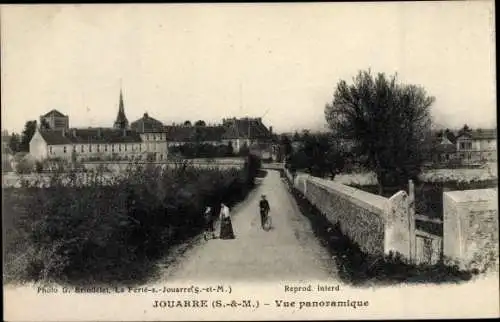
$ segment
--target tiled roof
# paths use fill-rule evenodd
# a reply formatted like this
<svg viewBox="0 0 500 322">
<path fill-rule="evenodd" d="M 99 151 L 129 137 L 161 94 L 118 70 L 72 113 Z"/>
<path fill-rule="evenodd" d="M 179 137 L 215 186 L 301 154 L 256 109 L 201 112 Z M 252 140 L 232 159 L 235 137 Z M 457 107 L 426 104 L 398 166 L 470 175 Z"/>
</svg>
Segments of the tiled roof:
<svg viewBox="0 0 500 322">
<path fill-rule="evenodd" d="M 132 129 L 142 133 L 160 132 L 164 132 L 164 127 L 163 123 L 151 117 L 146 113 L 145 113 L 142 118 L 139 119 L 131 123 L 131 127 Z"/>
<path fill-rule="evenodd" d="M 272 136 L 270 131 L 267 128 L 261 121 L 260 119 L 250 118 L 236 119 L 232 118 L 234 119 L 225 120 L 223 125 L 227 126 L 227 130 L 222 137 L 225 139 L 246 138 L 257 139 L 271 139 Z"/>
<path fill-rule="evenodd" d="M 89 128 L 87 129 L 70 129 L 65 131 L 59 130 L 45 130 L 40 132 L 45 141 L 50 145 L 75 144 L 104 143 L 138 143 L 142 141 L 138 132 L 128 130 L 126 131 L 118 129 L 102 128 Z"/>
<path fill-rule="evenodd" d="M 481 140 L 496 139 L 497 136 L 496 129 L 477 129 L 463 132 L 465 131 L 460 131 L 460 132 L 457 137 L 467 136 L 474 140 Z"/>
<path fill-rule="evenodd" d="M 164 129 L 167 134 L 167 140 L 177 142 L 194 142 L 197 138 L 201 141 L 222 141 L 222 136 L 225 132 L 226 128 L 222 126 L 165 126 Z"/>
<path fill-rule="evenodd" d="M 45 117 L 53 117 L 51 116 L 60 117 L 65 117 L 65 115 L 55 109 L 54 109 L 49 112 L 46 114 L 42 116 Z"/>
</svg>

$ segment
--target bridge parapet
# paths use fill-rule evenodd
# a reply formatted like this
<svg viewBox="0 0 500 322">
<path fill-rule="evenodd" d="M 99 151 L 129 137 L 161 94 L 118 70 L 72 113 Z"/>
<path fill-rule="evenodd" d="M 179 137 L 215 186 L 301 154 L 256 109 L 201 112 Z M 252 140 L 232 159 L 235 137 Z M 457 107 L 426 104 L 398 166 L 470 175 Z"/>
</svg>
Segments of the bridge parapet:
<svg viewBox="0 0 500 322">
<path fill-rule="evenodd" d="M 411 260 L 412 237 L 410 224 L 409 198 L 405 191 L 401 191 L 390 198 L 386 198 L 335 182 L 300 173 L 294 176 L 285 168 L 285 175 L 295 188 L 301 192 L 315 207 L 327 217 L 330 222 L 339 224 L 342 231 L 352 240 L 357 243 L 365 253 L 380 255 L 392 253 L 399 253 L 407 262 Z"/>
</svg>

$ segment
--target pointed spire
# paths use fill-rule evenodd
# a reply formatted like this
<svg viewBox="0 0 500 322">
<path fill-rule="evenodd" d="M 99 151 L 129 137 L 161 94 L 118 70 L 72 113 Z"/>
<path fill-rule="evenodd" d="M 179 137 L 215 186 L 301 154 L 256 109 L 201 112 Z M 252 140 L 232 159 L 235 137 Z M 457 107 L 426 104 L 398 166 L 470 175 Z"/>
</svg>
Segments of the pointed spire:
<svg viewBox="0 0 500 322">
<path fill-rule="evenodd" d="M 127 119 L 125 115 L 124 107 L 123 96 L 122 88 L 120 86 L 119 103 L 119 109 L 118 114 L 116 120 L 114 124 L 114 127 L 120 129 L 127 129 L 129 124 Z"/>
</svg>

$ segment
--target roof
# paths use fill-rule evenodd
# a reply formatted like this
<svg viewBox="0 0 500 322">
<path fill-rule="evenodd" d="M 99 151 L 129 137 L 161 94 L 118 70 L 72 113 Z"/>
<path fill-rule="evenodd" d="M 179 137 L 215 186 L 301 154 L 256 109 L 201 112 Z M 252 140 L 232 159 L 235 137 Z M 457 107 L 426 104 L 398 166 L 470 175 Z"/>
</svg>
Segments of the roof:
<svg viewBox="0 0 500 322">
<path fill-rule="evenodd" d="M 226 128 L 222 126 L 173 126 L 165 126 L 164 130 L 167 134 L 167 140 L 177 142 L 193 142 L 197 140 L 204 141 L 221 141 L 223 135 L 226 131 Z"/>
<path fill-rule="evenodd" d="M 223 136 L 224 139 L 246 138 L 255 139 L 271 139 L 272 137 L 271 133 L 267 127 L 263 124 L 260 118 L 246 118 L 238 119 L 234 118 L 232 119 L 228 119 L 223 121 L 224 125 L 227 129 Z"/>
<path fill-rule="evenodd" d="M 151 117 L 146 113 L 144 113 L 143 117 L 131 123 L 131 127 L 132 129 L 142 133 L 161 132 L 165 132 L 163 123 Z"/>
<path fill-rule="evenodd" d="M 54 109 L 47 113 L 48 114 L 43 115 L 43 117 L 66 117 L 65 115 L 55 109 Z"/>
<path fill-rule="evenodd" d="M 40 134 L 49 145 L 79 144 L 98 143 L 106 144 L 107 143 L 138 143 L 142 141 L 138 132 L 129 130 L 125 131 L 120 129 L 100 128 L 88 128 L 86 129 L 70 129 L 65 131 L 61 130 L 46 130 L 40 131 Z"/>
<path fill-rule="evenodd" d="M 475 129 L 477 130 L 461 131 L 460 131 L 457 137 L 457 138 L 465 136 L 469 137 L 474 140 L 483 140 L 496 139 L 497 136 L 496 129 Z"/>
</svg>

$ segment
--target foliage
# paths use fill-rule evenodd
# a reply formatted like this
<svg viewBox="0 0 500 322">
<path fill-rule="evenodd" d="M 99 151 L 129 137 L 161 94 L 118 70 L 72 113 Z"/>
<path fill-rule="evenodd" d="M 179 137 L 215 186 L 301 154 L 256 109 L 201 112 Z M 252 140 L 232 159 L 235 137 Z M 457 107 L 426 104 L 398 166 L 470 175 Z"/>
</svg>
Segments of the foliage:
<svg viewBox="0 0 500 322">
<path fill-rule="evenodd" d="M 205 121 L 201 120 L 197 120 L 199 121 L 196 121 L 194 125 L 197 126 L 206 126 L 206 125 Z"/>
<path fill-rule="evenodd" d="M 332 136 L 328 134 L 310 134 L 306 132 L 301 138 L 302 144 L 298 151 L 292 153 L 288 162 L 291 171 L 304 170 L 314 176 L 323 177 L 327 175 L 333 177 L 342 171 L 344 167 L 347 154 L 336 146 Z"/>
<path fill-rule="evenodd" d="M 233 151 L 232 144 L 215 146 L 211 144 L 205 143 L 188 143 L 178 146 L 173 146 L 169 148 L 169 153 L 175 155 L 179 155 L 185 158 L 211 158 L 228 157 L 234 155 Z"/>
<path fill-rule="evenodd" d="M 20 135 L 16 133 L 12 133 L 10 139 L 9 143 L 9 147 L 13 154 L 14 154 L 21 151 L 21 137 Z"/>
<path fill-rule="evenodd" d="M 278 162 L 282 162 L 286 160 L 289 156 L 290 157 L 293 151 L 290 139 L 285 135 L 281 135 L 279 139 L 278 151 L 277 160 Z"/>
<path fill-rule="evenodd" d="M 19 149 L 21 151 L 25 152 L 29 152 L 29 144 L 36 130 L 37 123 L 35 119 L 31 121 L 27 121 L 23 130 L 20 144 Z"/>
<path fill-rule="evenodd" d="M 24 157 L 17 161 L 17 162 L 15 165 L 15 171 L 20 174 L 25 174 L 30 173 L 34 170 L 34 166 L 35 166 L 34 162 L 27 157 Z"/>
<path fill-rule="evenodd" d="M 92 173 L 65 172 L 61 171 L 53 174 L 43 189 L 38 186 L 43 182 L 42 177 L 30 183 L 26 182 L 20 190 L 6 189 L 8 202 L 6 212 L 9 219 L 7 257 L 7 276 L 10 281 L 54 281 L 71 284 L 126 282 L 139 283 L 152 275 L 156 262 L 174 246 L 201 232 L 203 228 L 203 210 L 206 205 L 218 206 L 221 201 L 231 205 L 245 197 L 250 188 L 248 182 L 252 172 L 252 165 L 243 170 L 196 169 L 183 161 L 171 168 L 162 168 L 151 164 L 130 166 L 126 173 L 121 176 L 111 177 L 100 171 Z"/>
<path fill-rule="evenodd" d="M 435 98 L 427 95 L 424 88 L 414 85 L 399 84 L 395 75 L 389 78 L 381 72 L 375 77 L 371 75 L 370 71 L 360 71 L 354 79 L 353 84 L 349 86 L 343 79 L 338 83 L 334 95 L 333 101 L 325 106 L 325 116 L 334 136 L 342 140 L 352 140 L 355 144 L 357 154 L 366 156 L 366 166 L 376 172 L 380 193 L 384 186 L 394 186 L 405 185 L 409 179 L 416 179 L 419 173 L 429 145 L 431 120 L 429 110 Z"/>
</svg>

